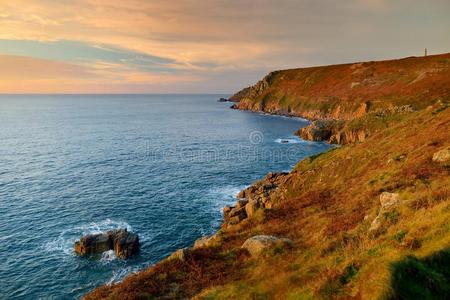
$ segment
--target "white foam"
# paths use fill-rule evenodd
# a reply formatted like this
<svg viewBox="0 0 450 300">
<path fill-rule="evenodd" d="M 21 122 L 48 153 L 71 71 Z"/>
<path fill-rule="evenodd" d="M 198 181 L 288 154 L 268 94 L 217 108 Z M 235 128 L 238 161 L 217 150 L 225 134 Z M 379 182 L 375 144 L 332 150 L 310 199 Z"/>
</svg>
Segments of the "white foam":
<svg viewBox="0 0 450 300">
<path fill-rule="evenodd" d="M 100 262 L 104 263 L 108 263 L 116 259 L 117 258 L 115 254 L 114 250 L 110 250 L 103 252 L 101 257 Z"/>
<path fill-rule="evenodd" d="M 279 138 L 275 140 L 276 143 L 285 144 L 294 144 L 303 143 L 305 142 L 301 139 L 297 137 L 291 137 L 287 138 Z"/>
<path fill-rule="evenodd" d="M 239 186 L 226 186 L 218 187 L 210 189 L 209 193 L 210 193 L 212 198 L 216 201 L 220 203 L 220 205 L 221 209 L 224 205 L 233 205 L 236 200 L 237 194 L 242 190 L 248 187 L 249 186 L 243 185 Z"/>
</svg>

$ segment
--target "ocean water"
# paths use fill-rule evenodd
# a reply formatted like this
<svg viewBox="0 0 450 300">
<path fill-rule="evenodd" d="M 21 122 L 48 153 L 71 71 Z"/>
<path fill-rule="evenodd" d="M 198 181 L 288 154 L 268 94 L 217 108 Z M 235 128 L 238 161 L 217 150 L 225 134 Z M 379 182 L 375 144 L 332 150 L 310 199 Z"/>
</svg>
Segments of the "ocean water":
<svg viewBox="0 0 450 300">
<path fill-rule="evenodd" d="M 14 96 L 2 95 L 0 99 L 0 299 L 77 298 L 99 285 L 119 281 L 131 272 L 135 272 L 160 260 L 176 249 L 190 245 L 200 236 L 213 233 L 220 225 L 222 218 L 221 210 L 224 205 L 232 203 L 237 192 L 270 171 L 288 171 L 299 159 L 328 149 L 329 145 L 304 141 L 292 135 L 294 131 L 307 124 L 305 120 L 256 114 L 228 109 L 231 104 L 215 102 L 221 95 L 114 95 Z M 114 253 L 108 252 L 97 258 L 80 258 L 73 253 L 73 244 L 81 235 L 125 227 L 139 234 L 142 247 L 139 256 L 126 261 L 115 258 Z"/>
</svg>

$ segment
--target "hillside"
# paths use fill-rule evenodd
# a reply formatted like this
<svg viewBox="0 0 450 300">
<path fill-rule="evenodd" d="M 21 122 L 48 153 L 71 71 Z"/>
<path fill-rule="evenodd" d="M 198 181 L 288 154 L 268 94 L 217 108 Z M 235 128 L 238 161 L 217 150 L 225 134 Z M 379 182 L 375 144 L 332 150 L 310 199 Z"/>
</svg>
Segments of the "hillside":
<svg viewBox="0 0 450 300">
<path fill-rule="evenodd" d="M 262 111 L 269 113 L 303 117 L 315 121 L 310 126 L 296 133 L 304 139 L 318 141 L 325 140 L 331 143 L 344 144 L 363 140 L 372 133 L 390 125 L 389 115 L 416 111 L 438 102 L 447 101 L 450 97 L 450 53 L 439 55 L 373 62 L 368 62 L 286 70 L 272 72 L 253 86 L 246 88 L 231 96 L 230 100 L 239 102 L 232 107 L 243 110 Z"/>
<path fill-rule="evenodd" d="M 352 119 L 370 112 L 389 111 L 405 105 L 410 106 L 414 110 L 423 108 L 440 99 L 450 97 L 450 53 L 438 55 L 423 57 L 413 57 L 395 60 L 378 61 L 285 70 L 272 72 L 253 86 L 245 89 L 230 97 L 230 100 L 240 102 L 235 106 L 240 109 L 292 115 L 302 117 L 313 120 L 318 119 Z"/>
<path fill-rule="evenodd" d="M 245 90 L 252 98 L 242 97 L 238 107 L 280 113 L 285 109 L 290 113 L 334 122 L 342 126 L 374 129 L 359 143 L 352 143 L 300 161 L 290 173 L 270 174 L 241 193 L 235 207 L 224 208 L 225 220 L 220 231 L 211 237 L 198 240 L 193 247 L 175 252 L 171 257 L 144 271 L 129 276 L 119 284 L 101 287 L 87 295 L 85 299 L 183 299 L 187 298 L 204 299 L 379 299 L 446 299 L 450 294 L 450 122 L 448 65 L 450 54 L 438 56 L 372 63 L 291 70 L 272 73 L 254 88 Z M 354 69 L 366 74 L 366 67 L 374 74 L 370 83 L 361 78 L 359 92 L 347 85 L 355 79 Z M 249 238 L 262 235 L 283 238 L 272 243 L 268 240 L 264 247 L 249 247 Z M 381 78 L 385 78 L 379 92 L 372 84 Z M 412 74 L 426 69 L 425 74 L 412 79 Z M 396 86 L 395 97 L 388 85 Z M 406 105 L 412 110 L 394 109 Z M 303 87 L 304 82 L 310 82 L 310 88 Z M 372 95 L 368 104 L 367 95 Z"/>
</svg>

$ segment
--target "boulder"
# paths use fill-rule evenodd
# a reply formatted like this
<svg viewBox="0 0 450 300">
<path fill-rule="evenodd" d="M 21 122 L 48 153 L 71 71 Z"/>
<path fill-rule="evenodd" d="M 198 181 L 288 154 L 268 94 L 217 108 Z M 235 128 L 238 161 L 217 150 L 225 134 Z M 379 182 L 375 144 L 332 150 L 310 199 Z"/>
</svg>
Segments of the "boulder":
<svg viewBox="0 0 450 300">
<path fill-rule="evenodd" d="M 126 259 L 138 253 L 139 251 L 139 239 L 138 235 L 127 231 L 126 229 L 118 229 L 116 230 L 112 230 L 105 233 L 94 234 L 90 234 L 82 237 L 79 241 L 75 242 L 74 247 L 75 252 L 80 255 L 83 256 L 102 253 L 113 249 L 117 257 Z"/>
<path fill-rule="evenodd" d="M 450 149 L 442 149 L 433 154 L 433 159 L 432 157 L 433 162 L 442 163 L 450 163 Z"/>
<path fill-rule="evenodd" d="M 250 238 L 246 240 L 242 246 L 243 249 L 245 249 L 253 256 L 259 255 L 263 251 L 266 249 L 271 248 L 278 246 L 289 248 L 293 247 L 293 243 L 291 240 L 284 238 L 279 238 L 274 236 L 264 235 L 258 235 Z"/>
</svg>

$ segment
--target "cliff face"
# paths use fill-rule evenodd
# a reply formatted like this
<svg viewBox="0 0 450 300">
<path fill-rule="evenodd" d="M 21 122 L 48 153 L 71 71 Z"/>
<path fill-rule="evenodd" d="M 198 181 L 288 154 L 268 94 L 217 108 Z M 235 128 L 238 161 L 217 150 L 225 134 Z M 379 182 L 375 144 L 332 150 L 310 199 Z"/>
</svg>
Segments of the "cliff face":
<svg viewBox="0 0 450 300">
<path fill-rule="evenodd" d="M 422 109 L 439 101 L 447 101 L 450 97 L 450 53 L 425 57 L 414 57 L 396 60 L 382 61 L 285 70 L 273 72 L 253 86 L 243 89 L 230 98 L 238 103 L 232 106 L 236 109 L 265 112 L 275 114 L 303 117 L 312 120 L 342 120 L 346 121 L 364 117 L 369 114 L 380 115 L 409 112 Z M 370 133 L 352 132 L 348 131 L 339 133 L 333 141 L 342 141 L 357 140 Z M 301 136 L 316 140 L 320 137 L 305 133 Z M 336 128 L 334 134 L 338 133 Z"/>
</svg>

